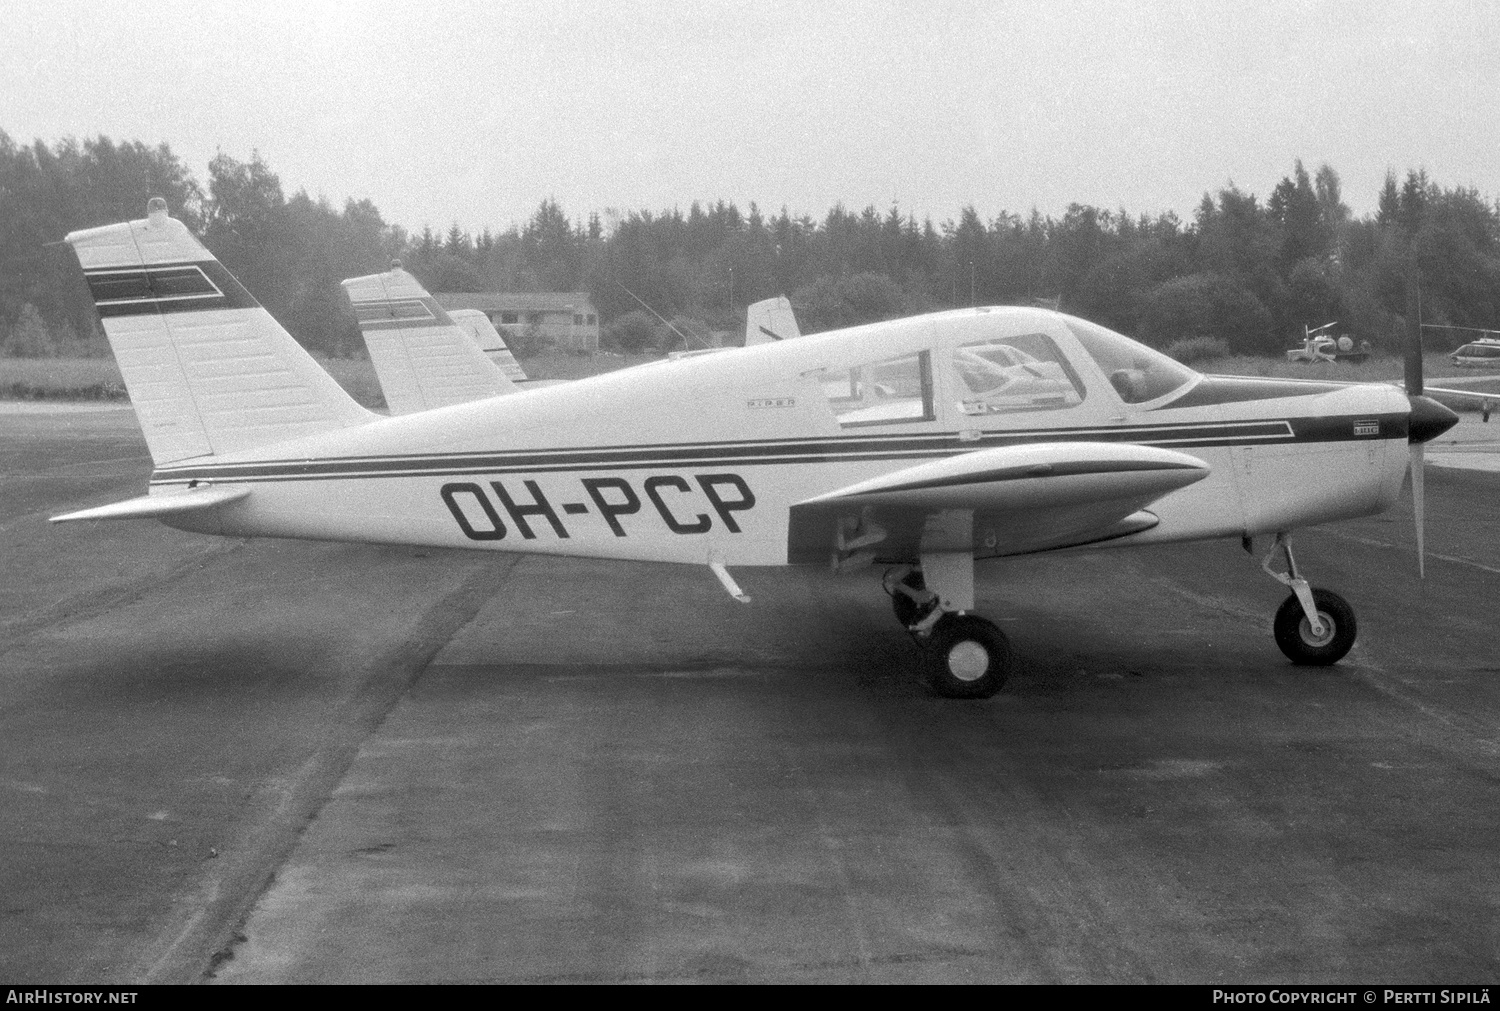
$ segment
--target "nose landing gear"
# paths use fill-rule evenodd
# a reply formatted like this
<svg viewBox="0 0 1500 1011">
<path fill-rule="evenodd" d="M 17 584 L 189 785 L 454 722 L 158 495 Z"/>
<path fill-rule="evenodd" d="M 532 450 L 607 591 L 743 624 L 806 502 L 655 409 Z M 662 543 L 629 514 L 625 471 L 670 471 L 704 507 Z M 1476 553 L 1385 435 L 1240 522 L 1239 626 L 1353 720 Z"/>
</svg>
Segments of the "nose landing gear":
<svg viewBox="0 0 1500 1011">
<path fill-rule="evenodd" d="M 1353 645 L 1357 634 L 1357 624 L 1353 609 L 1343 597 L 1329 590 L 1314 588 L 1298 573 L 1291 549 L 1289 535 L 1283 532 L 1276 535 L 1275 541 L 1262 566 L 1268 574 L 1291 589 L 1292 593 L 1277 610 L 1273 625 L 1274 638 L 1279 648 L 1294 664 L 1320 666 L 1331 665 L 1344 657 Z M 1285 557 L 1286 571 L 1277 571 L 1271 566 L 1279 550 Z"/>
</svg>

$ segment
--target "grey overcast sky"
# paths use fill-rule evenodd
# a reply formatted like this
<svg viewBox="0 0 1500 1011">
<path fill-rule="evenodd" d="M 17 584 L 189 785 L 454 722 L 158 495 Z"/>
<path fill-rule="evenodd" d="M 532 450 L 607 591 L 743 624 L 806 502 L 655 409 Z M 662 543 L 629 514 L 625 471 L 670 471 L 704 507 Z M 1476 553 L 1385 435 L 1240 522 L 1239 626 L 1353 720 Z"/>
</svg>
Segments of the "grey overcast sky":
<svg viewBox="0 0 1500 1011">
<path fill-rule="evenodd" d="M 972 203 L 986 220 L 1003 210 L 1060 214 L 1070 202 L 1189 216 L 1204 192 L 1233 182 L 1263 198 L 1300 156 L 1310 171 L 1326 161 L 1341 174 L 1346 200 L 1358 215 L 1372 211 L 1384 172 L 1425 166 L 1433 180 L 1500 197 L 1500 5 L 1489 0 L 1321 2 L 866 2 L 522 0 L 518 2 L 108 2 L 0 0 L 0 127 L 19 143 L 96 135 L 168 143 L 204 183 L 215 150 L 246 160 L 257 149 L 291 192 L 373 199 L 387 220 L 410 227 L 508 228 L 553 196 L 571 217 L 722 199 L 821 218 L 834 201 L 949 220 Z"/>
</svg>

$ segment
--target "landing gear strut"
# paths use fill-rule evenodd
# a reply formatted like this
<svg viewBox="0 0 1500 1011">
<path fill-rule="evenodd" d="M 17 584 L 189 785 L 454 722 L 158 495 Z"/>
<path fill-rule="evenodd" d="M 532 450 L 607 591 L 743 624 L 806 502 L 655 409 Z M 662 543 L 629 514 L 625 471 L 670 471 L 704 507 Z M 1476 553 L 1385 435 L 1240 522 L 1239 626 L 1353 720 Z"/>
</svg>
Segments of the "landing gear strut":
<svg viewBox="0 0 1500 1011">
<path fill-rule="evenodd" d="M 1353 645 L 1357 634 L 1357 624 L 1353 609 L 1344 598 L 1329 590 L 1313 588 L 1298 572 L 1291 549 L 1289 534 L 1283 532 L 1276 535 L 1275 541 L 1262 566 L 1267 573 L 1291 589 L 1292 593 L 1278 609 L 1273 623 L 1274 638 L 1279 648 L 1294 664 L 1320 666 L 1331 665 L 1344 657 Z M 1277 571 L 1271 566 L 1279 552 L 1285 557 L 1286 571 Z"/>
<path fill-rule="evenodd" d="M 899 566 L 885 573 L 882 586 L 892 599 L 893 610 L 898 623 L 909 630 L 937 606 L 937 595 L 927 590 L 921 570 L 910 566 Z"/>
<path fill-rule="evenodd" d="M 1007 637 L 991 622 L 950 606 L 958 601 L 972 606 L 972 600 L 956 601 L 946 594 L 927 589 L 923 570 L 907 565 L 888 571 L 882 583 L 892 599 L 895 616 L 922 650 L 921 669 L 928 683 L 937 694 L 954 698 L 981 698 L 993 695 L 1003 686 L 1011 666 L 1011 650 Z M 957 590 L 964 591 L 962 578 Z"/>
</svg>

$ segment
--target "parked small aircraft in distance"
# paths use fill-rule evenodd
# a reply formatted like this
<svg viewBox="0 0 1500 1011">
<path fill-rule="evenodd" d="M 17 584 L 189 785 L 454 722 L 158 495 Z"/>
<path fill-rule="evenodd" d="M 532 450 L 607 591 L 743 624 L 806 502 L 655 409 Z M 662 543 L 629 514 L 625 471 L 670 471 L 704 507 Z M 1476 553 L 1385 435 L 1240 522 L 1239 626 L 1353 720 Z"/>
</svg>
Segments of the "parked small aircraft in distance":
<svg viewBox="0 0 1500 1011">
<path fill-rule="evenodd" d="M 449 316 L 461 329 L 467 333 L 480 349 L 502 372 L 512 383 L 521 384 L 528 382 L 528 377 L 486 313 L 476 309 L 457 309 L 449 311 Z"/>
<path fill-rule="evenodd" d="M 449 316 L 415 278 L 396 263 L 389 272 L 343 280 L 390 413 L 401 415 L 517 392 L 517 386 L 481 349 L 479 343 Z"/>
<path fill-rule="evenodd" d="M 791 302 L 784 295 L 750 304 L 746 310 L 746 329 L 744 346 L 748 347 L 765 343 L 796 338 L 801 335 Z"/>
<path fill-rule="evenodd" d="M 1396 500 L 1412 449 L 1455 424 L 1454 413 L 1419 394 L 1387 385 L 1204 376 L 1139 343 L 1085 320 L 1043 309 L 1004 306 L 943 312 L 622 370 L 557 386 L 390 417 L 376 416 L 352 400 L 155 198 L 146 218 L 69 234 L 129 390 L 155 467 L 146 496 L 55 517 L 56 521 L 151 517 L 182 529 L 231 536 L 296 537 L 706 564 L 730 593 L 745 600 L 728 567 L 822 563 L 844 570 L 881 562 L 898 621 L 922 647 L 922 664 L 936 692 L 981 697 L 999 688 L 1011 663 L 1006 636 L 974 613 L 974 561 L 1067 548 L 1146 545 L 1214 538 L 1273 538 L 1262 567 L 1291 591 L 1274 619 L 1275 641 L 1296 664 L 1329 664 L 1345 655 L 1357 635 L 1354 611 L 1340 595 L 1311 587 L 1295 563 L 1289 537 L 1295 528 L 1380 512 Z M 392 331 L 409 318 L 391 308 Z"/>
<path fill-rule="evenodd" d="M 531 386 L 554 385 L 556 381 L 529 381 L 487 316 L 478 310 L 445 311 L 419 281 L 396 261 L 389 272 L 346 279 L 341 282 L 349 298 L 390 413 L 400 415 L 512 393 Z"/>
</svg>

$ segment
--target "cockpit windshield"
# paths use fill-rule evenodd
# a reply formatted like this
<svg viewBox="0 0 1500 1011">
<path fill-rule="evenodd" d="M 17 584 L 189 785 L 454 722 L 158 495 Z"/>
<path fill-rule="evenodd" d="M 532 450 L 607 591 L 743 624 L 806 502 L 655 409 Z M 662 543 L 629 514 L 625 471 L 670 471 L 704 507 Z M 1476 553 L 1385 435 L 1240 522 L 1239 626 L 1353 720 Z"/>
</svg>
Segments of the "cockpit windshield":
<svg viewBox="0 0 1500 1011">
<path fill-rule="evenodd" d="M 1190 383 L 1198 375 L 1192 369 L 1157 351 L 1108 329 L 1081 319 L 1069 317 L 1066 321 L 1068 328 L 1108 378 L 1123 401 L 1130 404 L 1142 403 L 1160 398 Z"/>
</svg>

